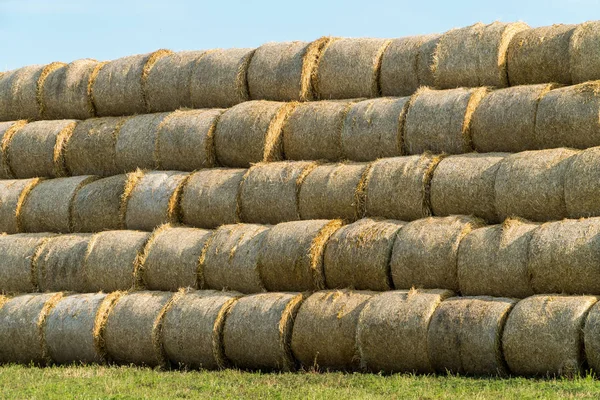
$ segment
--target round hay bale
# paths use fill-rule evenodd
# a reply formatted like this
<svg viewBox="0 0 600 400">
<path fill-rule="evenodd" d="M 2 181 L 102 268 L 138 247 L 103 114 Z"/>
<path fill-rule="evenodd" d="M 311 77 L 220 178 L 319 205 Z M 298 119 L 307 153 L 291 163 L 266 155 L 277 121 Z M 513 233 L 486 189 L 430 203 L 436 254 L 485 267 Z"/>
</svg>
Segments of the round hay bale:
<svg viewBox="0 0 600 400">
<path fill-rule="evenodd" d="M 147 108 L 147 112 L 164 112 L 176 110 L 180 108 L 191 108 L 192 106 L 190 87 L 191 83 L 193 70 L 196 64 L 207 51 L 183 51 L 181 52 L 171 53 L 157 60 L 147 75 L 144 86 Z"/>
<path fill-rule="evenodd" d="M 95 116 L 95 110 L 88 92 L 90 80 L 94 71 L 100 64 L 98 61 L 91 59 L 80 59 L 67 64 L 61 65 L 49 73 L 46 78 L 41 89 L 42 118 L 48 120 L 65 119 L 69 118 L 76 119 L 87 119 Z"/>
<path fill-rule="evenodd" d="M 159 126 L 156 141 L 156 162 L 159 169 L 187 171 L 192 171 L 197 169 L 214 167 L 216 163 L 213 137 L 217 122 L 223 111 L 219 109 L 212 110 L 181 110 L 171 113 Z"/>
<path fill-rule="evenodd" d="M 245 293 L 255 293 L 265 291 L 261 278 L 259 268 L 259 259 L 270 227 L 248 224 L 235 224 L 233 225 L 224 225 L 217 229 L 209 240 L 200 259 L 200 271 L 204 279 L 205 286 L 212 289 L 230 289 Z"/>
<path fill-rule="evenodd" d="M 324 48 L 318 63 L 315 86 L 318 99 L 338 99 L 378 97 L 381 92 L 379 81 L 382 55 L 392 40 L 367 38 L 344 38 L 342 39 L 332 39 Z"/>
<path fill-rule="evenodd" d="M 462 240 L 469 232 L 482 226 L 481 220 L 465 216 L 451 216 L 449 217 L 430 217 L 408 223 L 401 228 L 397 235 L 393 248 L 391 259 L 391 273 L 395 289 L 408 289 L 415 287 L 449 289 L 457 292 L 459 286 L 457 268 L 458 249 Z"/>
<path fill-rule="evenodd" d="M 44 245 L 51 235 L 44 233 L 40 234 L 22 234 L 6 235 L 0 236 L 0 264 L 0 293 L 28 293 L 38 291 L 38 280 L 37 273 L 34 269 L 34 265 L 33 260 L 40 247 Z"/>
<path fill-rule="evenodd" d="M 427 334 L 427 343 L 429 358 L 432 365 L 437 372 L 442 373 L 448 372 L 460 374 L 479 375 L 506 375 L 508 371 L 502 353 L 502 334 L 507 318 L 517 301 L 512 299 L 484 296 L 477 297 L 457 297 L 444 300 L 436 309 L 431 318 Z"/>
<path fill-rule="evenodd" d="M 105 347 L 108 357 L 118 363 L 145 365 L 152 367 L 166 365 L 166 358 L 162 343 L 162 327 L 165 314 L 181 294 L 179 293 L 142 291 L 124 295 L 116 303 L 109 315 L 106 324 L 104 334 Z"/>
<path fill-rule="evenodd" d="M 362 310 L 375 293 L 364 291 L 322 291 L 313 294 L 304 301 L 295 319 L 291 343 L 292 352 L 296 358 L 305 368 L 314 367 L 329 369 L 352 370 L 358 368 L 359 362 L 356 335 L 359 319 Z"/>
<path fill-rule="evenodd" d="M 157 139 L 160 126 L 168 117 L 169 113 L 158 113 L 152 114 L 137 115 L 129 118 L 124 122 L 118 131 L 115 147 L 116 166 L 120 173 L 124 173 L 133 171 L 137 168 L 146 169 L 154 169 L 157 165 Z"/>
<path fill-rule="evenodd" d="M 151 234 L 144 232 L 122 230 L 120 231 L 107 231 L 98 233 L 92 236 L 87 247 L 83 264 L 83 274 L 85 278 L 84 292 L 108 291 L 127 290 L 139 288 L 141 280 L 139 271 L 142 264 L 142 254 Z"/>
<path fill-rule="evenodd" d="M 516 152 L 539 149 L 539 138 L 536 134 L 536 117 L 538 113 L 538 106 L 542 98 L 556 86 L 555 84 L 537 84 L 512 87 L 491 91 L 483 98 L 473 113 L 471 125 L 471 133 L 474 150 L 482 153 L 499 151 L 508 152 Z"/>
<path fill-rule="evenodd" d="M 569 64 L 572 83 L 578 83 L 600 79 L 600 70 L 598 64 L 597 55 L 600 51 L 599 39 L 600 35 L 600 22 L 596 21 L 587 21 L 576 26 L 570 39 L 569 48 Z"/>
<path fill-rule="evenodd" d="M 209 51 L 195 63 L 192 72 L 190 87 L 190 95 L 193 108 L 199 108 L 230 107 L 249 100 L 247 77 L 248 66 L 255 50 L 246 48 L 240 49 L 235 48 L 231 49 L 218 49 Z"/>
<path fill-rule="evenodd" d="M 238 368 L 291 371 L 295 369 L 295 362 L 290 347 L 294 319 L 303 300 L 303 295 L 298 293 L 263 293 L 242 297 L 232 305 L 225 320 L 223 332 L 223 343 L 225 356 Z"/>
<path fill-rule="evenodd" d="M 580 152 L 574 155 L 565 172 L 564 181 L 564 192 L 565 202 L 568 218 L 574 218 L 600 216 L 600 188 L 596 184 L 600 179 L 600 147 L 594 147 Z"/>
<path fill-rule="evenodd" d="M 592 306 L 586 318 L 583 328 L 584 344 L 585 358 L 588 366 L 596 373 L 600 370 L 600 346 L 598 333 L 600 329 L 600 322 L 599 307 L 598 303 Z"/>
<path fill-rule="evenodd" d="M 358 322 L 356 341 L 360 356 L 361 367 L 373 372 L 406 372 L 433 373 L 433 368 L 428 358 L 427 332 L 432 315 L 441 302 L 454 294 L 450 291 L 444 290 L 421 290 L 413 289 L 409 291 L 401 291 L 385 292 L 375 295 L 369 299 L 361 313 Z"/>
<path fill-rule="evenodd" d="M 392 286 L 390 267 L 390 261 L 392 250 L 397 233 L 404 223 L 399 221 L 385 220 L 362 219 L 354 223 L 342 227 L 333 234 L 327 242 L 324 254 L 324 270 L 326 286 L 331 289 L 351 287 L 356 289 L 381 291 L 390 290 Z"/>
<path fill-rule="evenodd" d="M 203 284 L 199 260 L 205 246 L 213 232 L 201 229 L 163 225 L 154 231 L 144 250 L 142 269 L 142 280 L 147 288 L 153 290 L 176 291 L 181 288 L 189 287 L 194 288 L 202 288 Z"/>
<path fill-rule="evenodd" d="M 77 124 L 65 146 L 64 151 L 64 157 L 67 170 L 73 176 L 90 174 L 100 176 L 111 176 L 121 173 L 116 164 L 116 143 L 119 132 L 128 117 L 104 117 L 102 118 L 94 118 L 82 121 Z"/>
<path fill-rule="evenodd" d="M 124 197 L 125 225 L 127 229 L 133 229 L 151 231 L 158 226 L 167 223 L 175 223 L 179 222 L 181 192 L 190 174 L 173 171 L 150 171 L 145 173 L 139 178 L 135 176 L 131 177 L 128 183 L 134 186 L 129 192 L 126 188 Z"/>
<path fill-rule="evenodd" d="M 23 204 L 30 191 L 41 181 L 39 178 L 31 178 L 33 179 L 11 180 L 0 180 L 0 231 L 9 234 L 13 234 L 20 231 L 19 220 Z"/>
<path fill-rule="evenodd" d="M 466 215 L 474 215 L 491 222 L 498 222 L 498 217 L 494 206 L 495 186 L 496 176 L 500 163 L 509 154 L 503 153 L 486 153 L 482 154 L 472 153 L 473 154 L 455 155 L 442 159 L 434 170 L 431 182 L 430 199 L 433 215 L 444 216 L 461 214 Z"/>
<path fill-rule="evenodd" d="M 63 297 L 63 293 L 48 293 L 46 294 L 26 294 L 15 297 L 7 301 L 0 309 L 0 362 L 5 363 L 39 364 L 43 365 L 51 362 L 47 349 L 45 337 L 45 327 L 48 314 L 59 300 Z"/>
<path fill-rule="evenodd" d="M 326 244 L 330 238 L 342 225 L 341 220 L 308 220 L 283 223 L 273 226 L 268 232 L 259 255 L 258 263 L 263 285 L 269 291 L 299 291 L 317 290 L 325 288 L 324 263 L 324 254 Z"/>
<path fill-rule="evenodd" d="M 43 244 L 37 248 L 32 259 L 32 273 L 37 275 L 37 282 L 40 291 L 59 291 L 64 290 L 69 291 L 82 292 L 86 292 L 86 275 L 84 271 L 84 263 L 86 259 L 87 248 L 92 238 L 92 234 L 82 233 L 72 234 L 59 235 L 48 238 Z"/>
<path fill-rule="evenodd" d="M 504 297 L 524 298 L 533 294 L 528 266 L 529 245 L 533 234 L 540 225 L 517 219 L 507 219 L 502 224 L 476 229 L 467 234 L 460 244 L 458 255 L 458 280 L 461 294 L 470 296 L 477 295 L 488 295 Z"/>
<path fill-rule="evenodd" d="M 17 220 L 20 232 L 53 232 L 64 233 L 72 231 L 71 214 L 73 205 L 73 201 L 78 191 L 87 184 L 97 179 L 95 176 L 75 176 L 42 181 L 30 190 L 29 194 L 24 199 L 20 210 L 17 214 Z"/>
<path fill-rule="evenodd" d="M 257 48 L 248 66 L 247 77 L 250 98 L 254 100 L 300 101 L 307 101 L 314 100 L 314 96 L 311 78 L 315 73 L 318 61 L 323 49 L 332 39 L 324 37 L 310 43 L 299 41 L 290 42 L 268 43 Z"/>
<path fill-rule="evenodd" d="M 13 135 L 24 126 L 27 124 L 27 120 L 19 120 L 21 121 L 0 122 L 0 147 L 1 145 L 0 154 L 0 179 L 6 179 L 15 178 L 8 164 L 8 145 L 11 140 Z"/>
<path fill-rule="evenodd" d="M 157 61 L 171 53 L 170 51 L 161 49 L 152 53 L 124 57 L 108 62 L 101 67 L 94 78 L 91 87 L 91 96 L 98 116 L 115 116 L 140 114 L 147 111 L 147 104 L 146 82 L 150 71 Z"/>
<path fill-rule="evenodd" d="M 178 365 L 187 367 L 209 369 L 223 368 L 228 364 L 224 354 L 223 337 L 223 330 L 227 314 L 239 296 L 238 294 L 219 291 L 191 291 L 185 293 L 165 314 L 162 331 L 163 337 L 162 341 L 166 355 L 171 362 Z"/>
<path fill-rule="evenodd" d="M 73 120 L 58 120 L 56 121 L 39 121 L 26 124 L 12 136 L 6 144 L 6 150 L 7 162 L 15 178 L 52 177 L 60 177 L 68 175 L 65 165 L 64 150 L 64 145 L 73 132 L 77 122 Z"/>
<path fill-rule="evenodd" d="M 496 174 L 495 193 L 495 208 L 501 221 L 512 216 L 517 216 L 536 221 L 557 220 L 566 217 L 567 213 L 564 192 L 566 172 L 573 158 L 577 151 L 564 148 L 522 152 L 505 157 L 500 163 Z"/>
<path fill-rule="evenodd" d="M 50 312 L 46 320 L 45 337 L 49 355 L 53 362 L 61 364 L 82 363 L 102 363 L 105 359 L 105 352 L 103 346 L 101 334 L 107 315 L 121 293 L 110 294 L 95 293 L 69 295 L 62 298 Z"/>
<path fill-rule="evenodd" d="M 246 169 L 235 169 L 215 168 L 195 172 L 190 177 L 182 191 L 181 202 L 181 219 L 184 224 L 204 228 L 215 228 L 223 224 L 231 224 L 240 222 L 238 196 L 241 184 L 247 171 Z"/>
<path fill-rule="evenodd" d="M 379 217 L 410 221 L 431 215 L 430 200 L 430 186 L 433 173 L 442 157 L 426 154 L 412 156 L 389 158 L 378 160 L 372 163 L 366 180 L 365 190 L 366 192 L 365 215 L 369 217 Z"/>
<path fill-rule="evenodd" d="M 353 103 L 347 114 L 343 126 L 341 143 L 343 152 L 345 158 L 357 161 L 371 161 L 379 158 L 399 156 L 403 154 L 403 135 L 404 119 L 409 100 L 408 96 L 399 98 L 380 98 Z"/>
<path fill-rule="evenodd" d="M 404 126 L 404 145 L 406 154 L 418 154 L 428 151 L 438 153 L 461 154 L 473 151 L 471 135 L 471 122 L 473 113 L 480 102 L 488 92 L 488 87 L 470 89 L 464 88 L 451 89 L 442 91 L 421 88 L 411 97 L 405 119 Z"/>
<path fill-rule="evenodd" d="M 502 338 L 504 356 L 510 371 L 514 374 L 547 376 L 558 375 L 576 376 L 582 372 L 584 363 L 583 336 L 584 323 L 591 307 L 597 302 L 598 298 L 594 296 L 580 296 L 536 295 L 518 302 L 508 317 Z"/>
<path fill-rule="evenodd" d="M 333 219 L 337 218 L 351 220 L 356 220 L 364 216 L 365 194 L 365 184 L 366 176 L 369 171 L 369 164 L 363 163 L 342 163 L 336 164 L 319 165 L 307 174 L 299 190 L 298 203 L 300 219 Z"/>
<path fill-rule="evenodd" d="M 127 175 L 123 174 L 100 179 L 92 182 L 82 187 L 75 195 L 73 200 L 71 216 L 72 220 L 72 227 L 74 232 L 97 232 L 107 230 L 115 230 L 124 228 L 124 223 L 121 213 L 122 199 L 127 182 Z"/>
<path fill-rule="evenodd" d="M 285 103 L 265 101 L 248 101 L 226 110 L 221 116 L 216 126 L 214 134 L 214 142 L 217 160 L 222 166 L 248 168 L 252 163 L 283 160 L 282 132 L 285 120 L 294 108 L 294 103 Z"/>
<path fill-rule="evenodd" d="M 463 28 L 451 30 L 442 35 L 435 51 L 435 62 L 433 68 L 435 83 L 435 87 L 442 89 L 462 87 L 473 87 L 484 86 L 505 87 L 509 86 L 507 68 L 507 51 L 512 38 L 518 33 L 529 29 L 528 25 L 522 22 L 504 23 L 497 21 L 487 25 L 479 23 Z"/>
<path fill-rule="evenodd" d="M 351 101 L 317 101 L 298 104 L 288 116 L 283 127 L 283 152 L 287 160 L 327 160 L 336 161 L 342 158 L 341 137 L 344 119 L 350 108 Z"/>
<path fill-rule="evenodd" d="M 524 30 L 514 35 L 508 47 L 507 59 L 508 65 L 508 77 L 511 86 L 540 83 L 554 82 L 567 84 L 571 84 L 571 74 L 569 49 L 572 35 L 576 25 L 555 24 L 551 26 L 547 26 Z"/>
<path fill-rule="evenodd" d="M 300 220 L 299 193 L 306 176 L 318 165 L 314 162 L 287 161 L 275 163 L 261 163 L 250 168 L 241 185 L 239 199 L 241 220 L 250 223 L 256 223 L 275 224 L 280 222 Z"/>
</svg>

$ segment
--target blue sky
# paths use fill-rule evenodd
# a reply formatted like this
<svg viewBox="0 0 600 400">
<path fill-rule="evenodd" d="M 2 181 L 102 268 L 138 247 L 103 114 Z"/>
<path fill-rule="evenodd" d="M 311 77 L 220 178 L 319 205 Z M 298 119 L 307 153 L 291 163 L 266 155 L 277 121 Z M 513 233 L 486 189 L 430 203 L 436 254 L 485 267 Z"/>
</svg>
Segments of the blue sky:
<svg viewBox="0 0 600 400">
<path fill-rule="evenodd" d="M 69 62 L 79 58 L 112 59 L 127 55 L 147 52 L 160 48 L 179 50 L 237 47 L 255 47 L 268 41 L 311 40 L 326 35 L 357 37 L 382 37 L 391 38 L 425 33 L 442 32 L 454 27 L 466 26 L 478 21 L 524 21 L 534 27 L 556 23 L 577 23 L 600 17 L 600 1 L 588 0 L 547 0 L 543 1 L 513 0 L 489 1 L 484 0 L 410 1 L 335 0 L 265 1 L 119 0 L 0 0 L 0 70 L 7 70 L 30 64 L 43 64 L 55 61 Z"/>
</svg>

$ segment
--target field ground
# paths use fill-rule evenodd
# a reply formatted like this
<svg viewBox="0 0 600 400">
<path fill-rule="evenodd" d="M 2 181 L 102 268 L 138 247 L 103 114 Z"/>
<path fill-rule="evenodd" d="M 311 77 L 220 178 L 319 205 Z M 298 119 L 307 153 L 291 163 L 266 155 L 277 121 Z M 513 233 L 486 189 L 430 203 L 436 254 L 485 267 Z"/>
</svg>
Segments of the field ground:
<svg viewBox="0 0 600 400">
<path fill-rule="evenodd" d="M 162 371 L 133 367 L 78 366 L 43 368 L 19 366 L 0 366 L 0 397 L 14 399 L 45 399 L 86 398 L 119 399 L 147 398 L 158 399 L 189 398 L 265 398 L 298 399 L 315 398 L 320 399 L 355 398 L 374 399 L 378 398 L 423 399 L 575 399 L 600 398 L 600 382 L 589 376 L 572 379 L 535 379 L 515 378 L 505 379 L 483 378 L 470 378 L 454 376 L 433 376 L 353 374 L 335 373 L 254 373 L 231 370 L 221 371 Z"/>
</svg>

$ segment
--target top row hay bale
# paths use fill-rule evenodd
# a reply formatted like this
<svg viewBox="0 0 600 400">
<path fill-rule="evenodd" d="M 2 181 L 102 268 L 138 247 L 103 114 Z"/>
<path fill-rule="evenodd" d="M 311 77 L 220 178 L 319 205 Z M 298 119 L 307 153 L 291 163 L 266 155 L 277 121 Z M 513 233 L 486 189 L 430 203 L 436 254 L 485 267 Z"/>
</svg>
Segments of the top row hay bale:
<svg viewBox="0 0 600 400">
<path fill-rule="evenodd" d="M 575 29 L 570 40 L 570 68 L 572 83 L 579 83 L 600 79 L 600 68 L 597 55 L 600 54 L 600 42 L 598 39 L 600 36 L 600 21 L 589 21 L 578 25 Z"/>
</svg>

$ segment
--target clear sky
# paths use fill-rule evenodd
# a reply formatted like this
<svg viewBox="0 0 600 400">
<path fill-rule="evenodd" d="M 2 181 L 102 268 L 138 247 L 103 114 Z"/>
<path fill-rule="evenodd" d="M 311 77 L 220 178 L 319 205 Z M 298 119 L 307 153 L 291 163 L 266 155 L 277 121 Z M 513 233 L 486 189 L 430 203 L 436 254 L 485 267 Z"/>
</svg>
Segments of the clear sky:
<svg viewBox="0 0 600 400">
<path fill-rule="evenodd" d="M 348 0 L 342 1 L 312 0 L 288 1 L 160 0 L 0 0 L 0 70 L 8 70 L 31 64 L 43 64 L 55 61 L 69 62 L 79 58 L 112 59 L 127 55 L 147 52 L 160 48 L 175 50 L 191 50 L 234 47 L 256 47 L 268 41 L 312 40 L 324 35 L 356 37 L 382 37 L 389 38 L 445 31 L 451 28 L 469 25 L 475 22 L 512 21 L 524 21 L 533 27 L 561 23 L 577 23 L 592 19 L 600 19 L 600 1 L 592 0 L 453 0 L 444 1 L 422 0 Z"/>
</svg>

